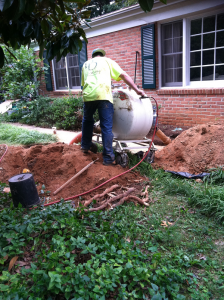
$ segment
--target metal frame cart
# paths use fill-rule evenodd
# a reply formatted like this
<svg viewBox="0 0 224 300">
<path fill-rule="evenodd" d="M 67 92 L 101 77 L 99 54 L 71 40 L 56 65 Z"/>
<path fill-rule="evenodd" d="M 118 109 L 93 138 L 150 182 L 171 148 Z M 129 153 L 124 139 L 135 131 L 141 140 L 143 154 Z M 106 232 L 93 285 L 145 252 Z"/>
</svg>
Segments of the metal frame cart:
<svg viewBox="0 0 224 300">
<path fill-rule="evenodd" d="M 116 159 L 116 163 L 121 165 L 122 167 L 126 167 L 128 164 L 128 160 L 129 162 L 128 156 L 126 152 L 132 149 L 137 149 L 141 150 L 145 148 L 146 150 L 147 151 L 152 140 L 150 139 L 145 138 L 141 140 L 123 140 L 113 139 L 113 143 L 112 146 L 115 151 L 117 154 Z M 154 161 L 155 151 L 157 150 L 152 142 L 152 146 L 148 154 L 145 159 L 146 162 L 151 163 Z M 94 142 L 102 145 L 102 135 L 97 133 L 92 133 L 96 138 L 97 139 L 92 141 Z M 145 152 L 141 151 L 139 153 L 138 151 L 139 157 L 140 158 L 142 158 L 144 153 Z M 132 145 L 127 145 L 130 144 Z"/>
</svg>

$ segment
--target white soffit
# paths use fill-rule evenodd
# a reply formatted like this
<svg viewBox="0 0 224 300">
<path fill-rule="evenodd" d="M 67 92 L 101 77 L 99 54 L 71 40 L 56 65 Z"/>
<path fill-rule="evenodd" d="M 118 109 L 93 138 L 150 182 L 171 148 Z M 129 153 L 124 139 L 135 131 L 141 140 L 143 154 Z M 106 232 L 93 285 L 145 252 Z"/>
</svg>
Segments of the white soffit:
<svg viewBox="0 0 224 300">
<path fill-rule="evenodd" d="M 101 16 L 93 19 L 90 23 L 91 28 L 86 27 L 84 28 L 87 38 L 89 38 L 130 28 L 138 26 L 146 25 L 150 23 L 158 22 L 162 22 L 164 20 L 171 20 L 174 18 L 192 16 L 209 11 L 215 10 L 219 8 L 219 12 L 224 12 L 224 4 L 223 0 L 170 0 L 166 5 L 156 0 L 152 11 L 147 13 L 143 12 L 139 5 L 135 5 L 107 14 Z"/>
</svg>

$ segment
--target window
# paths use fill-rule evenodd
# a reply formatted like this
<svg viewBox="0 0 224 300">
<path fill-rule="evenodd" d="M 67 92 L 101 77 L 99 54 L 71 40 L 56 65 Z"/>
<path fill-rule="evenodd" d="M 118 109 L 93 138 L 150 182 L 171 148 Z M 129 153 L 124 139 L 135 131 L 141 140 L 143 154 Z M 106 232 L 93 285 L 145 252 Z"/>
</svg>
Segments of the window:
<svg viewBox="0 0 224 300">
<path fill-rule="evenodd" d="M 61 60 L 57 62 L 55 57 L 53 61 L 54 71 L 55 86 L 56 90 L 75 89 L 80 89 L 81 87 L 81 71 L 83 63 L 87 60 L 87 55 L 86 46 L 85 42 L 83 42 L 83 46 L 81 50 L 78 54 L 69 54 L 65 57 L 61 58 Z"/>
<path fill-rule="evenodd" d="M 220 14 L 194 20 L 191 21 L 190 44 L 190 81 L 197 81 L 220 80 L 224 80 L 224 14 Z"/>
<path fill-rule="evenodd" d="M 224 13 L 219 14 L 215 14 L 194 19 L 185 19 L 161 25 L 161 87 L 176 87 L 185 85 L 187 86 L 208 87 L 221 86 L 224 82 Z M 185 26 L 182 25 L 184 21 Z"/>
<path fill-rule="evenodd" d="M 163 71 L 162 78 L 163 86 L 173 86 L 182 85 L 182 28 L 182 21 L 177 21 L 179 22 L 170 23 L 162 26 L 162 57 Z"/>
</svg>

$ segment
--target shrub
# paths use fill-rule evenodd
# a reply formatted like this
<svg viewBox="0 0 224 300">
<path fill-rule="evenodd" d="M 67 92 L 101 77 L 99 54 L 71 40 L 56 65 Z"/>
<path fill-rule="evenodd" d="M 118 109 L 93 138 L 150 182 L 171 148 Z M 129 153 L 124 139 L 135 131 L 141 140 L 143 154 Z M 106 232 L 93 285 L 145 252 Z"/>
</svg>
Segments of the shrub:
<svg viewBox="0 0 224 300">
<path fill-rule="evenodd" d="M 83 101 L 82 97 L 77 97 L 70 94 L 69 97 L 57 98 L 53 98 L 40 96 L 34 100 L 29 102 L 21 101 L 17 102 L 17 111 L 9 115 L 5 114 L 4 119 L 6 121 L 18 122 L 33 125 L 45 127 L 50 127 L 54 126 L 58 128 L 56 129 L 75 130 L 80 129 L 81 127 L 83 112 Z"/>
<path fill-rule="evenodd" d="M 40 82 L 39 78 L 41 77 L 42 72 L 48 68 L 47 66 L 41 67 L 40 64 L 41 60 L 37 58 L 33 50 L 22 47 L 18 50 L 12 52 L 14 57 L 10 56 L 3 46 L 4 50 L 4 53 L 8 62 L 1 70 L 2 79 L 0 85 L 0 90 L 4 91 L 3 95 L 5 100 L 10 99 L 15 99 L 20 98 L 23 96 L 27 96 L 27 94 L 31 94 L 35 97 L 38 93 Z"/>
</svg>

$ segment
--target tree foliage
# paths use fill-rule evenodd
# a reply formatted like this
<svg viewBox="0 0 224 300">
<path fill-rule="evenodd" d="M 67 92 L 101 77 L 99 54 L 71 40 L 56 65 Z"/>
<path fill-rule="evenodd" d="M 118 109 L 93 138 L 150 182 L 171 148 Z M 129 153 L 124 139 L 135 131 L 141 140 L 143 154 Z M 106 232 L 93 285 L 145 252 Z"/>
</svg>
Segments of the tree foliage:
<svg viewBox="0 0 224 300">
<path fill-rule="evenodd" d="M 45 66 L 41 66 L 40 63 L 41 60 L 37 58 L 32 48 L 28 50 L 24 45 L 19 50 L 11 50 L 13 57 L 6 51 L 6 47 L 2 46 L 5 56 L 9 64 L 5 64 L 1 69 L 2 79 L 0 83 L 0 90 L 4 91 L 4 96 L 5 100 L 10 99 L 17 99 L 27 95 L 31 94 L 35 97 L 37 96 L 40 83 L 40 79 L 42 74 L 47 67 Z"/>
<path fill-rule="evenodd" d="M 57 60 L 69 53 L 76 54 L 82 46 L 81 39 L 87 40 L 85 34 L 81 24 L 90 17 L 90 11 L 86 10 L 85 6 L 89 4 L 91 0 L 9 0 L 0 0 L 0 44 L 6 45 L 6 49 L 10 52 L 10 48 L 18 49 L 23 45 L 30 45 L 32 41 L 36 42 L 40 48 L 40 58 L 42 58 L 44 48 L 47 48 L 47 58 L 50 60 L 57 56 Z M 0 47 L 0 68 L 4 67 L 5 57 L 2 47 Z M 76 4 L 75 7 L 71 8 L 71 2 Z"/>
<path fill-rule="evenodd" d="M 87 42 L 86 36 L 82 25 L 86 23 L 89 27 L 88 21 L 91 13 L 86 7 L 92 7 L 92 17 L 118 9 L 127 2 L 128 6 L 133 4 L 137 1 L 131 0 L 122 0 L 110 5 L 110 0 L 58 0 L 0 0 L 0 44 L 4 44 L 9 53 L 13 50 L 19 49 L 22 45 L 26 45 L 30 46 L 31 42 L 36 42 L 39 46 L 40 50 L 39 55 L 42 59 L 44 49 L 47 49 L 47 59 L 51 60 L 56 56 L 58 61 L 69 53 L 73 54 L 77 54 L 82 47 L 82 38 Z M 141 7 L 145 12 L 151 11 L 155 0 L 138 0 Z M 0 68 L 2 68 L 5 62 L 5 55 L 2 47 L 0 45 Z M 159 0 L 164 4 L 168 0 Z"/>
<path fill-rule="evenodd" d="M 117 4 L 123 6 L 121 7 L 126 7 L 139 3 L 139 4 L 143 11 L 148 12 L 150 12 L 153 7 L 154 3 L 154 0 L 115 0 L 115 4 L 116 2 Z M 159 1 L 165 4 L 167 3 L 167 0 L 161 0 Z"/>
</svg>

